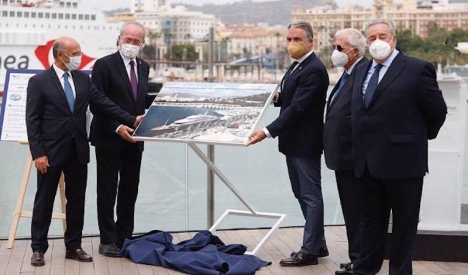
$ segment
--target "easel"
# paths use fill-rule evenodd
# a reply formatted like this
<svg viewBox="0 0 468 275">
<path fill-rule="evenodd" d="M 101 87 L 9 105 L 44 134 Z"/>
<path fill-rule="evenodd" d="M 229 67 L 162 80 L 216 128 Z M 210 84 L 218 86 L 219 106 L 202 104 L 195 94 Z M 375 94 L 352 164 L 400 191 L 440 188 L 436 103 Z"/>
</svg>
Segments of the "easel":
<svg viewBox="0 0 468 275">
<path fill-rule="evenodd" d="M 19 220 L 22 217 L 32 217 L 32 211 L 23 211 L 22 209 L 29 179 L 32 166 L 33 162 L 31 154 L 28 149 L 28 155 L 21 182 L 20 189 L 14 213 L 8 241 L 7 248 L 11 249 L 13 247 L 13 243 L 15 239 Z M 63 227 L 64 233 L 66 229 L 66 221 L 65 208 L 66 210 L 65 189 L 64 177 L 62 173 L 59 182 L 59 189 L 62 213 L 52 213 L 52 219 L 62 219 Z M 29 143 L 20 141 L 19 143 L 23 145 L 27 145 Z"/>
<path fill-rule="evenodd" d="M 280 223 L 286 218 L 286 214 L 271 213 L 261 212 L 257 211 L 252 205 L 243 198 L 238 190 L 234 186 L 221 172 L 215 165 L 199 147 L 194 143 L 189 142 L 188 145 L 200 158 L 219 178 L 243 204 L 247 207 L 248 211 L 227 209 L 221 216 L 211 227 L 209 230 L 212 234 L 224 219 L 229 215 L 257 217 L 261 218 L 278 219 L 272 227 L 252 251 L 249 251 L 244 254 L 256 255 L 261 247 L 269 238 L 279 227 Z"/>
</svg>

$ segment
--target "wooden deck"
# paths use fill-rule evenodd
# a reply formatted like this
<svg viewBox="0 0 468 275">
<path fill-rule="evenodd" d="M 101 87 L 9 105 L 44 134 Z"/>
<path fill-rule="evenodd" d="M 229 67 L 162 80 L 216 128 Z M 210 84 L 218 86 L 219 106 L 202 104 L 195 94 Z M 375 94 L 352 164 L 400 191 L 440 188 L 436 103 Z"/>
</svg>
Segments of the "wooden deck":
<svg viewBox="0 0 468 275">
<path fill-rule="evenodd" d="M 7 240 L 0 241 L 0 274 L 10 275 L 23 274 L 49 274 L 53 275 L 72 274 L 90 275 L 95 274 L 129 274 L 133 275 L 142 274 L 162 274 L 166 275 L 183 274 L 175 271 L 159 267 L 135 264 L 126 258 L 106 258 L 98 253 L 99 237 L 83 238 L 83 249 L 94 257 L 94 263 L 80 263 L 73 260 L 69 260 L 64 257 L 65 251 L 63 239 L 55 239 L 50 241 L 50 247 L 45 256 L 46 265 L 37 269 L 30 265 L 31 250 L 29 240 L 21 240 L 15 241 L 13 249 L 6 249 Z M 347 261 L 347 244 L 344 226 L 331 226 L 326 228 L 326 237 L 330 256 L 319 260 L 319 265 L 313 266 L 284 268 L 279 265 L 279 261 L 288 256 L 293 251 L 297 251 L 302 241 L 302 228 L 287 228 L 278 230 L 260 250 L 258 255 L 261 259 L 273 262 L 270 266 L 260 269 L 256 274 L 264 275 L 269 274 L 286 274 L 297 275 L 310 274 L 322 275 L 333 274 L 338 269 L 339 263 Z M 468 275 L 468 263 L 438 262 L 421 262 L 413 262 L 414 274 L 418 275 L 451 274 Z M 230 231 L 219 231 L 214 234 L 218 236 L 226 243 L 241 243 L 246 245 L 250 248 L 254 247 L 268 230 L 232 230 Z M 175 243 L 192 237 L 196 233 L 173 233 Z M 382 269 L 378 274 L 388 274 L 388 261 L 386 261 Z"/>
</svg>

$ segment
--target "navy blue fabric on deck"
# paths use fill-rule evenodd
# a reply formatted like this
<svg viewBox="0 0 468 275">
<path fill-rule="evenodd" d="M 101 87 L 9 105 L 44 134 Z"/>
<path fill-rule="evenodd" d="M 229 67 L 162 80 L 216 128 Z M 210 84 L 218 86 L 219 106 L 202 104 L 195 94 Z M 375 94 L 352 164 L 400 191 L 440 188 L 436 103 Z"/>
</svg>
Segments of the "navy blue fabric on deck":
<svg viewBox="0 0 468 275">
<path fill-rule="evenodd" d="M 225 245 L 218 237 L 213 235 L 208 231 L 202 231 L 198 233 L 191 239 L 183 241 L 177 244 L 172 243 L 173 238 L 170 233 L 159 231 L 152 231 L 142 236 L 126 239 L 123 245 L 122 252 L 123 256 L 130 258 L 136 263 L 140 263 L 165 267 L 190 274 L 217 275 L 221 274 L 242 275 L 255 274 L 256 270 L 272 263 L 264 261 L 253 255 L 244 255 L 247 246 L 240 244 Z"/>
</svg>

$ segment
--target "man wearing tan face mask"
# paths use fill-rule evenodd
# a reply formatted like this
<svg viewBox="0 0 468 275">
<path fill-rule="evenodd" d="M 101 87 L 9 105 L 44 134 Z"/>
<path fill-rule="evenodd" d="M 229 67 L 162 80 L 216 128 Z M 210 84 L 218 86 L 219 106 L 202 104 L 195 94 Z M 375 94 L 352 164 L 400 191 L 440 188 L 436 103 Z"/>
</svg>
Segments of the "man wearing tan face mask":
<svg viewBox="0 0 468 275">
<path fill-rule="evenodd" d="M 318 258 L 329 256 L 324 235 L 324 211 L 321 187 L 321 157 L 323 146 L 322 140 L 323 132 L 323 119 L 326 96 L 329 80 L 326 69 L 313 51 L 313 31 L 311 25 L 307 22 L 297 22 L 289 25 L 287 39 L 289 55 L 295 60 L 281 81 L 281 91 L 274 99 L 276 107 L 281 107 L 280 116 L 265 128 L 254 131 L 250 137 L 248 145 L 254 144 L 261 141 L 266 137 L 279 138 L 279 151 L 285 155 L 291 185 L 294 195 L 298 199 L 305 221 L 303 243 L 299 251 L 291 253 L 290 257 L 279 262 L 283 266 L 295 266 L 314 265 L 318 264 Z"/>
</svg>

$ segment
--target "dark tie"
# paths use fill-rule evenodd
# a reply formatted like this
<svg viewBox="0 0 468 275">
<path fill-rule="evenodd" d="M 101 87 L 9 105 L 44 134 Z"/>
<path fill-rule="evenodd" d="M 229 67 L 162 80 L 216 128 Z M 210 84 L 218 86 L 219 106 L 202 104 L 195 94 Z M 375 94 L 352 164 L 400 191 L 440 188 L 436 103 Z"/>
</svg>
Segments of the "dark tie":
<svg viewBox="0 0 468 275">
<path fill-rule="evenodd" d="M 332 98 L 331 101 L 332 102 L 336 99 L 338 94 L 341 92 L 343 87 L 347 80 L 349 76 L 350 75 L 346 72 L 344 72 L 341 78 L 338 89 L 337 89 Z"/>
<path fill-rule="evenodd" d="M 68 79 L 69 77 L 69 73 L 67 72 L 65 72 L 63 76 L 64 78 L 64 89 L 65 93 L 71 112 L 73 112 L 74 106 L 74 102 L 75 98 L 74 97 L 72 88 L 70 83 Z"/>
<path fill-rule="evenodd" d="M 294 61 L 291 65 L 288 70 L 287 76 L 289 76 L 293 71 L 296 66 L 299 62 L 298 61 Z"/>
<path fill-rule="evenodd" d="M 283 89 L 283 85 L 286 80 L 287 80 L 289 75 L 292 74 L 293 71 L 296 66 L 299 62 L 298 61 L 294 61 L 288 69 L 288 70 L 284 77 L 283 76 L 283 80 L 281 84 L 281 89 Z"/>
<path fill-rule="evenodd" d="M 137 99 L 138 83 L 134 67 L 135 63 L 133 60 L 129 63 L 131 67 L 130 72 L 130 80 L 132 88 L 133 94 L 135 100 Z"/>
<path fill-rule="evenodd" d="M 364 97 L 364 106 L 367 108 L 371 100 L 378 85 L 379 75 L 379 73 L 380 69 L 384 66 L 381 64 L 377 64 L 374 68 L 374 72 L 371 77 L 368 83 Z"/>
</svg>

